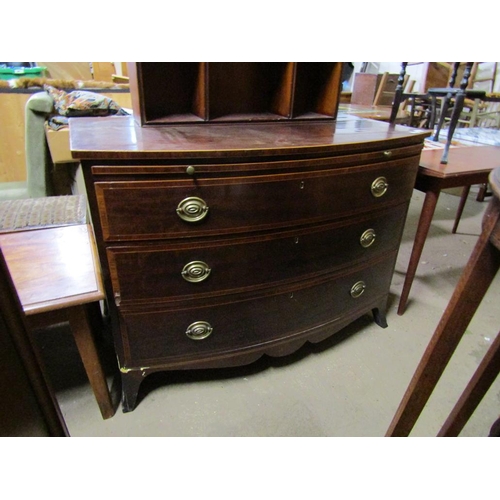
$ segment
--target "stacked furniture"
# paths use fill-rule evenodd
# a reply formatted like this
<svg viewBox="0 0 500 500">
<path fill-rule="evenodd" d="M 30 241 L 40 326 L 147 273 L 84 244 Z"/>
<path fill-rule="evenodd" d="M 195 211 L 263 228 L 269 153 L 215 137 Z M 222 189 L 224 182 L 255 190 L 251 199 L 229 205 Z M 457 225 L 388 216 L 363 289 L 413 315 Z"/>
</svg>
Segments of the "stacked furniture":
<svg viewBox="0 0 500 500">
<path fill-rule="evenodd" d="M 264 355 L 281 356 L 294 352 L 307 341 L 319 342 L 370 311 L 379 325 L 386 326 L 385 308 L 423 142 L 430 133 L 349 116 L 337 116 L 342 63 L 136 63 L 129 67 L 134 117 L 85 118 L 70 119 L 71 154 L 82 162 L 103 276 L 123 385 L 123 411 L 132 411 L 136 405 L 139 387 L 144 377 L 156 371 L 235 366 L 250 363 Z"/>
</svg>

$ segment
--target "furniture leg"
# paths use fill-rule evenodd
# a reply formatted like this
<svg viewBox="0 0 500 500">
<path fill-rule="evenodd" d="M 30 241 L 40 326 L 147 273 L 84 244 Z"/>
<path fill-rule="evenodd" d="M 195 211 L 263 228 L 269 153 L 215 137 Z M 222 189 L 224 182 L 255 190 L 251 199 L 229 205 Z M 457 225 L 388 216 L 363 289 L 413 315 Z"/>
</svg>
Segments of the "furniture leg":
<svg viewBox="0 0 500 500">
<path fill-rule="evenodd" d="M 429 122 L 428 128 L 433 130 L 435 125 L 436 118 L 437 102 L 437 97 L 433 95 L 431 95 L 431 108 Z"/>
<path fill-rule="evenodd" d="M 114 415 L 114 411 L 104 371 L 101 364 L 90 326 L 89 316 L 87 311 L 85 305 L 81 305 L 72 307 L 68 309 L 68 316 L 71 329 L 85 369 L 104 420 Z"/>
<path fill-rule="evenodd" d="M 378 308 L 374 308 L 372 311 L 375 323 L 379 326 L 383 328 L 387 328 L 388 326 L 385 311 L 382 310 Z"/>
<path fill-rule="evenodd" d="M 403 62 L 401 66 L 401 70 L 398 79 L 398 83 L 395 92 L 394 101 L 392 107 L 390 118 L 390 123 L 395 124 L 399 110 L 402 100 L 402 94 L 403 94 L 405 78 L 407 62 Z M 381 91 L 383 86 L 381 81 L 379 88 Z M 377 103 L 378 101 L 378 93 L 377 95 Z"/>
<path fill-rule="evenodd" d="M 100 332 L 104 327 L 104 323 L 101 308 L 99 302 L 95 301 L 96 302 L 88 303 L 86 305 L 86 310 L 88 317 L 89 324 L 92 332 Z"/>
<path fill-rule="evenodd" d="M 500 364 L 500 331 L 499 333 L 480 364 L 463 393 L 438 434 L 438 437 L 457 437 L 495 380 L 499 372 Z"/>
<path fill-rule="evenodd" d="M 415 115 L 416 99 L 414 96 L 412 98 L 411 96 L 409 100 L 410 102 L 410 126 L 414 126 Z"/>
<path fill-rule="evenodd" d="M 412 251 L 404 283 L 397 314 L 402 315 L 405 310 L 409 294 L 419 261 L 426 239 L 437 203 L 439 197 L 440 191 L 427 191 L 419 221 Z"/>
<path fill-rule="evenodd" d="M 433 391 L 447 364 L 471 320 L 500 266 L 500 252 L 490 243 L 490 237 L 500 218 L 500 203 L 496 203 L 493 207 L 488 216 L 485 215 L 483 230 L 445 311 L 407 389 L 387 432 L 386 436 L 408 436 Z"/>
<path fill-rule="evenodd" d="M 460 200 L 455 219 L 454 224 L 452 231 L 453 234 L 455 234 L 463 212 L 464 207 L 466 203 L 467 199 L 471 187 L 469 184 L 468 186 L 464 186 L 462 192 Z"/>
<path fill-rule="evenodd" d="M 441 112 L 439 118 L 438 125 L 432 140 L 437 142 L 438 140 L 439 142 L 439 135 L 442 127 L 444 123 L 446 114 L 448 110 L 451 99 L 451 95 L 448 95 L 443 98 L 443 101 L 441 107 Z"/>
<path fill-rule="evenodd" d="M 486 184 L 482 184 L 479 189 L 476 200 L 477 201 L 483 202 L 487 190 L 487 186 Z"/>
<path fill-rule="evenodd" d="M 493 424 L 491 427 L 488 438 L 489 437 L 500 437 L 500 416 Z"/>
<path fill-rule="evenodd" d="M 386 318 L 386 312 L 387 298 L 385 298 L 378 307 L 372 309 L 372 312 L 375 323 L 382 328 L 387 328 L 388 326 Z"/>
<path fill-rule="evenodd" d="M 464 94 L 461 93 L 456 96 L 452 114 L 449 125 L 446 143 L 444 148 L 443 155 L 441 159 L 441 164 L 447 164 L 448 160 L 449 149 L 451 145 L 451 142 L 463 108 L 465 98 Z"/>
<path fill-rule="evenodd" d="M 134 410 L 136 405 L 140 385 L 144 378 L 144 372 L 138 371 L 132 371 L 125 373 L 121 372 L 122 390 L 122 408 L 124 413 L 130 412 Z"/>
<path fill-rule="evenodd" d="M 482 202 L 483 202 L 485 197 L 487 196 L 491 196 L 493 194 L 492 193 L 488 191 L 488 183 L 483 183 L 480 188 L 478 192 L 476 200 Z"/>
</svg>

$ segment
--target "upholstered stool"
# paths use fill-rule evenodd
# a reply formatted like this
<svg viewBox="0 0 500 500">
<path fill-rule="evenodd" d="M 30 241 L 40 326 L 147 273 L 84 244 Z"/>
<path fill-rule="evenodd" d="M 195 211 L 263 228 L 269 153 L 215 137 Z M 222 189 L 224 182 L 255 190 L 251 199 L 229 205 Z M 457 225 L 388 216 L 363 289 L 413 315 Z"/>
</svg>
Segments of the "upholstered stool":
<svg viewBox="0 0 500 500">
<path fill-rule="evenodd" d="M 386 436 L 407 436 L 412 429 L 447 365 L 495 276 L 500 266 L 500 167 L 490 173 L 489 180 L 493 193 L 493 197 L 484 215 L 482 232 L 444 313 L 408 387 L 388 431 Z M 500 333 L 499 333 L 437 436 L 457 436 L 460 432 L 499 373 L 500 365 Z M 492 428 L 490 436 L 499 431 Z"/>
<path fill-rule="evenodd" d="M 86 201 L 84 195 L 70 195 L 66 196 L 57 196 L 0 201 L 0 232 L 6 232 L 64 226 L 78 224 L 85 224 L 87 219 L 86 210 Z"/>
</svg>

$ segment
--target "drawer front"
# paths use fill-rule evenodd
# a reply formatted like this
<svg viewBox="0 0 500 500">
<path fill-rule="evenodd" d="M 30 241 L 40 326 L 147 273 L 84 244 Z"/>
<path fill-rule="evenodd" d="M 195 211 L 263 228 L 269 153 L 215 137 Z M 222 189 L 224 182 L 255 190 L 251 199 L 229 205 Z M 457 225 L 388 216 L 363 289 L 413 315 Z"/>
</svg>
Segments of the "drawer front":
<svg viewBox="0 0 500 500">
<path fill-rule="evenodd" d="M 373 265 L 360 266 L 332 279 L 285 287 L 251 299 L 231 302 L 222 299 L 209 305 L 186 307 L 181 304 L 176 308 L 165 308 L 155 310 L 121 313 L 124 358 L 121 363 L 125 368 L 150 366 L 183 360 L 198 359 L 243 349 L 262 348 L 280 339 L 293 340 L 302 334 L 349 317 L 353 319 L 373 307 L 374 301 L 380 300 L 388 294 L 397 252 L 393 252 Z"/>
<path fill-rule="evenodd" d="M 104 239 L 108 241 L 121 241 L 147 239 L 180 238 L 228 234 L 271 229 L 331 220 L 344 216 L 402 203 L 410 199 L 418 166 L 418 157 L 385 163 L 360 167 L 260 176 L 181 180 L 122 181 L 96 182 L 95 187 Z"/>
<path fill-rule="evenodd" d="M 208 242 L 124 247 L 111 247 L 107 250 L 115 298 L 119 296 L 121 306 L 140 301 L 198 298 L 208 295 L 235 292 L 272 286 L 329 273 L 362 260 L 372 259 L 398 247 L 408 205 L 404 204 L 352 222 L 348 221 L 252 238 L 230 239 Z"/>
</svg>

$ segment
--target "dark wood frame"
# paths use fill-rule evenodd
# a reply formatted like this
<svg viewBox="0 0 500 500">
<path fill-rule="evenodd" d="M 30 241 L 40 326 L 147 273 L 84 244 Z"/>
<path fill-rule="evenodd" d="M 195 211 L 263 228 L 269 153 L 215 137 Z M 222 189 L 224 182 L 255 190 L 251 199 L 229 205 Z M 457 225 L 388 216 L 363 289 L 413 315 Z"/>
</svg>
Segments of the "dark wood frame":
<svg viewBox="0 0 500 500">
<path fill-rule="evenodd" d="M 2 338 L 2 370 L 7 380 L 2 377 L 0 384 L 2 400 L 2 411 L 0 411 L 0 435 L 24 437 L 28 435 L 37 436 L 63 437 L 69 434 L 54 394 L 44 375 L 41 363 L 33 346 L 25 321 L 24 314 L 4 257 L 0 248 L 0 334 Z"/>
</svg>

